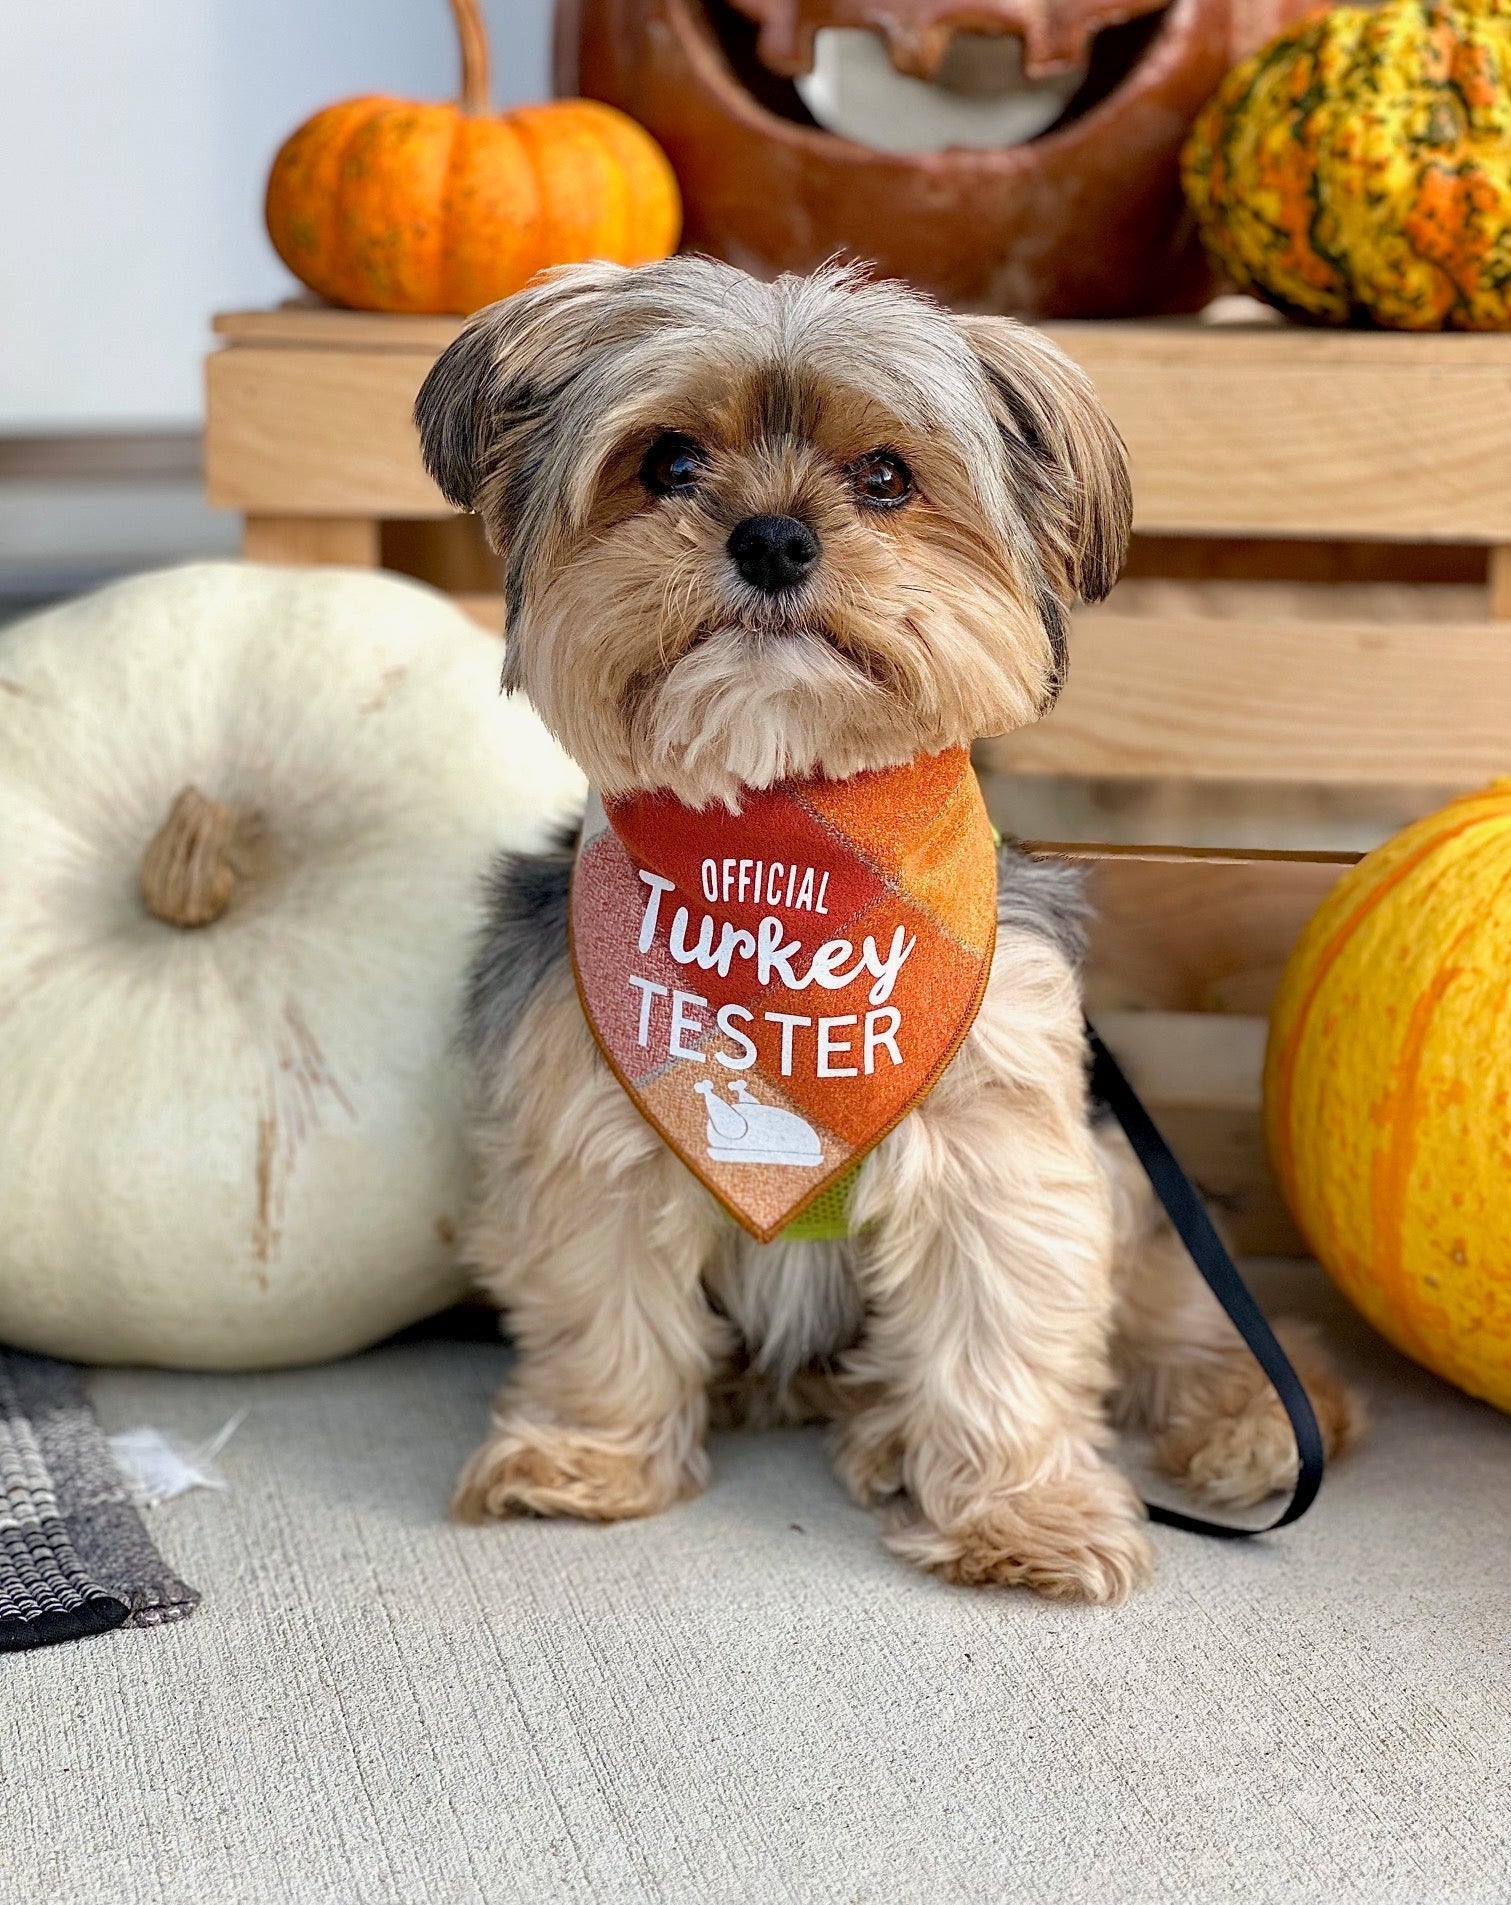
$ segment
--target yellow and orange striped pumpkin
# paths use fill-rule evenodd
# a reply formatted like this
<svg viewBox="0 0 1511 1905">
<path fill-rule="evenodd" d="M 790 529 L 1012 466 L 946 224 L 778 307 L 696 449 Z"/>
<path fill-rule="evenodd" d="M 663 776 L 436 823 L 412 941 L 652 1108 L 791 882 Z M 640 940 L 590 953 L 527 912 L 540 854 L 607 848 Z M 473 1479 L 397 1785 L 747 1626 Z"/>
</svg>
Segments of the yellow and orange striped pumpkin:
<svg viewBox="0 0 1511 1905">
<path fill-rule="evenodd" d="M 1316 1255 L 1346 1295 L 1401 1350 L 1471 1393 L 1511 1411 L 1511 780 L 1502 780 L 1410 826 L 1347 873 L 1312 919 L 1291 955 L 1273 1008 L 1266 1065 L 1264 1115 L 1272 1161 L 1292 1211 Z"/>
<path fill-rule="evenodd" d="M 1511 0 L 1385 0 L 1378 6 L 1342 6 L 1291 29 L 1233 69 L 1194 125 L 1181 160 L 1186 191 L 1210 255 L 1235 282 L 1289 311 L 1336 324 L 1357 322 L 1410 330 L 1511 328 Z"/>
<path fill-rule="evenodd" d="M 681 221 L 680 196 L 671 166 L 652 136 L 624 113 L 592 100 L 565 100 L 494 114 L 488 108 L 487 48 L 476 0 L 451 0 L 462 42 L 462 102 L 426 104 L 377 96 L 349 100 L 319 111 L 287 140 L 274 160 L 267 191 L 265 222 L 276 251 L 299 280 L 330 302 L 356 308 L 415 313 L 467 313 L 518 290 L 546 266 L 598 258 L 629 265 L 667 256 L 677 246 Z"/>
</svg>

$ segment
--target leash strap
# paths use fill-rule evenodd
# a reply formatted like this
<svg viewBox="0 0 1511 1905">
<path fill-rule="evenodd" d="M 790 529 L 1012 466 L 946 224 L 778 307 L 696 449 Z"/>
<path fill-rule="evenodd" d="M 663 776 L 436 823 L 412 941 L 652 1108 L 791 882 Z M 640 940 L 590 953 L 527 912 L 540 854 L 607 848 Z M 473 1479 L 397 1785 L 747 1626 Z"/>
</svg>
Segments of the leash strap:
<svg viewBox="0 0 1511 1905">
<path fill-rule="evenodd" d="M 1245 1538 L 1279 1529 L 1301 1518 L 1320 1490 L 1325 1464 L 1321 1437 L 1310 1400 L 1293 1367 L 1214 1228 L 1200 1196 L 1175 1157 L 1115 1058 L 1088 1021 L 1086 1027 L 1092 1057 L 1091 1092 L 1115 1115 L 1179 1238 L 1212 1292 L 1270 1382 L 1288 1416 L 1298 1455 L 1298 1476 L 1289 1502 L 1276 1519 L 1256 1529 L 1219 1523 L 1156 1504 L 1147 1504 L 1151 1520 L 1182 1530 L 1220 1538 Z"/>
</svg>

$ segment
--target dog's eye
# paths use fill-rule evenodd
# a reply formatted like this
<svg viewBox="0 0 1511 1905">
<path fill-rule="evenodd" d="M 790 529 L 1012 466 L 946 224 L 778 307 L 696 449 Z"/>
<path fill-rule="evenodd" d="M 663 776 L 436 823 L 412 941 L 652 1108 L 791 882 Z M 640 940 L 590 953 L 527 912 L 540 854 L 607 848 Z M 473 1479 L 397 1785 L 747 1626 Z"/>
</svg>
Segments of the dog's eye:
<svg viewBox="0 0 1511 1905">
<path fill-rule="evenodd" d="M 861 500 L 870 505 L 880 507 L 894 507 L 907 501 L 914 491 L 911 471 L 903 459 L 890 451 L 876 450 L 862 457 L 850 466 L 849 476 Z"/>
<path fill-rule="evenodd" d="M 705 463 L 705 454 L 698 444 L 678 433 L 665 433 L 654 440 L 646 451 L 640 470 L 640 481 L 652 494 L 663 495 L 692 488 L 701 480 Z"/>
</svg>

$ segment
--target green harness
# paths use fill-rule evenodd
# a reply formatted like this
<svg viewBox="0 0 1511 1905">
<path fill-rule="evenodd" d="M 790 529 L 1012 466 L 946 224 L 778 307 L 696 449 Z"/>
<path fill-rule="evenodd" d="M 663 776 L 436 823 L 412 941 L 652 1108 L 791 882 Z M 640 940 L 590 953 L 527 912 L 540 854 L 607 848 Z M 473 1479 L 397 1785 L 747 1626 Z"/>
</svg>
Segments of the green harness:
<svg viewBox="0 0 1511 1905">
<path fill-rule="evenodd" d="M 854 1187 L 861 1167 L 857 1164 L 853 1169 L 822 1193 L 779 1233 L 779 1241 L 842 1241 L 850 1235 L 849 1211 Z"/>
</svg>

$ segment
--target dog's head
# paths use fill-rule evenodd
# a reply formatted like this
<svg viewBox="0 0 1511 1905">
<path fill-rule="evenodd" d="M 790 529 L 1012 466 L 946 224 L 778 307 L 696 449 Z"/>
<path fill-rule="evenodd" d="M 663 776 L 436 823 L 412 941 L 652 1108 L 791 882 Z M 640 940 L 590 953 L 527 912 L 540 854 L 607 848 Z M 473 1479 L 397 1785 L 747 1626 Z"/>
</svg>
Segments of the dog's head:
<svg viewBox="0 0 1511 1905">
<path fill-rule="evenodd" d="M 1131 501 L 1124 448 L 1083 374 L 1035 331 L 1004 319 L 952 316 L 916 294 L 839 268 L 765 284 L 708 259 L 679 258 L 633 270 L 598 264 L 564 268 L 476 316 L 428 375 L 415 409 L 427 467 L 450 502 L 479 513 L 506 563 L 507 685 L 523 692 L 604 793 L 663 786 L 696 806 L 797 774 L 844 776 L 1027 724 L 1048 708 L 1061 685 L 1070 605 L 1108 592 L 1126 549 Z"/>
</svg>

